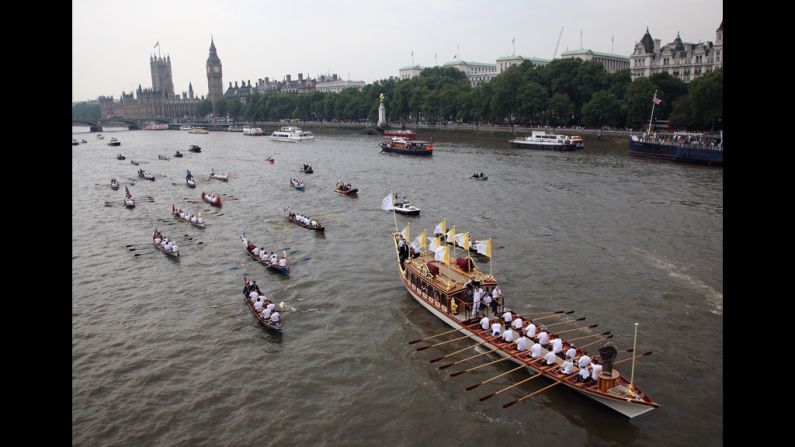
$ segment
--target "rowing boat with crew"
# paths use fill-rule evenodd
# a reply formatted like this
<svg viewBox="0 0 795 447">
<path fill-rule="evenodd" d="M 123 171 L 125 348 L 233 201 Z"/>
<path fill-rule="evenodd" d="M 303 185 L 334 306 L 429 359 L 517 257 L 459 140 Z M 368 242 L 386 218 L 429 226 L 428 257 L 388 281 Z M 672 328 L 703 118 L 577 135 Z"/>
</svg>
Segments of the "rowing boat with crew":
<svg viewBox="0 0 795 447">
<path fill-rule="evenodd" d="M 269 270 L 289 277 L 290 269 L 286 259 L 286 252 L 283 252 L 283 257 L 275 262 L 273 261 L 277 257 L 269 258 L 267 256 L 267 251 L 259 248 L 251 242 L 247 240 L 244 233 L 240 235 L 240 237 L 244 245 L 246 253 L 256 261 L 267 268 Z"/>
<path fill-rule="evenodd" d="M 255 282 L 249 281 L 249 277 L 244 275 L 244 283 L 243 294 L 245 302 L 260 322 L 267 330 L 275 335 L 282 336 L 283 330 L 284 320 L 274 304 L 269 302 L 268 298 L 260 292 L 259 288 Z M 256 292 L 258 296 L 263 304 L 259 305 L 256 301 L 252 302 L 251 297 L 251 292 Z M 260 310 L 255 309 L 258 306 L 262 306 Z"/>
<path fill-rule="evenodd" d="M 545 377 L 554 383 L 502 406 L 506 408 L 555 386 L 562 384 L 591 398 L 630 418 L 635 417 L 659 407 L 650 397 L 612 367 L 632 359 L 634 379 L 634 359 L 650 354 L 635 355 L 634 348 L 626 351 L 633 353 L 632 357 L 614 363 L 617 352 L 612 346 L 599 349 L 599 359 L 588 354 L 583 348 L 601 343 L 612 337 L 609 332 L 564 339 L 561 334 L 590 330 L 598 325 L 589 325 L 560 331 L 557 326 L 574 323 L 585 318 L 556 321 L 550 319 L 565 317 L 573 312 L 560 311 L 521 315 L 506 309 L 504 298 L 494 277 L 479 271 L 470 257 L 456 259 L 450 255 L 451 249 L 436 237 L 425 248 L 425 230 L 409 244 L 410 230 L 408 225 L 402 232 L 393 231 L 393 241 L 397 258 L 398 271 L 404 286 L 417 302 L 454 330 L 410 342 L 414 343 L 459 331 L 463 336 L 418 348 L 422 350 L 469 338 L 477 343 L 431 361 L 438 361 L 479 346 L 488 351 L 441 367 L 442 369 L 488 353 L 498 354 L 502 359 L 451 374 L 457 376 L 481 367 L 508 360 L 519 366 L 508 372 L 525 370 L 536 374 L 480 399 L 483 400 L 540 377 Z M 486 240 L 479 247 L 483 254 L 491 259 L 491 240 Z M 446 233 L 448 240 L 456 240 L 455 227 Z M 435 233 L 445 234 L 444 220 L 436 228 Z M 505 373 L 467 388 L 471 389 L 509 373 Z M 596 339 L 585 345 L 574 344 L 574 341 L 589 339 Z M 463 246 L 469 249 L 468 232 Z M 491 309 L 482 305 L 491 299 Z M 492 313 L 493 319 L 484 314 Z"/>
</svg>

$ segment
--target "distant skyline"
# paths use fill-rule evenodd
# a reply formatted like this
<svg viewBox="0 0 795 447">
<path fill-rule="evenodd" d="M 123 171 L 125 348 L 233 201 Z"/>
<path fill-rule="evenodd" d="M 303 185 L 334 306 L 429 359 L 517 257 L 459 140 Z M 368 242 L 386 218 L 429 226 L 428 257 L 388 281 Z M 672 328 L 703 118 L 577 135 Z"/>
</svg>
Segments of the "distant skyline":
<svg viewBox="0 0 795 447">
<path fill-rule="evenodd" d="M 344 79 L 362 80 L 368 83 L 398 75 L 398 68 L 414 64 L 429 67 L 451 61 L 460 47 L 460 60 L 493 63 L 496 59 L 514 53 L 521 56 L 551 59 L 561 30 L 565 26 L 557 52 L 581 48 L 581 29 L 583 48 L 629 56 L 648 27 L 652 37 L 664 44 L 673 41 L 679 31 L 684 42 L 714 41 L 716 29 L 723 20 L 723 1 L 714 0 L 670 0 L 662 4 L 632 0 L 509 0 L 494 2 L 468 0 L 404 0 L 398 3 L 346 0 L 277 2 L 272 0 L 221 2 L 206 1 L 138 1 L 122 7 L 118 3 L 95 0 L 74 0 L 72 4 L 72 101 L 93 100 L 104 94 L 118 99 L 121 92 L 152 86 L 148 57 L 158 54 L 157 41 L 161 55 L 170 55 L 175 93 L 186 92 L 190 81 L 197 96 L 207 95 L 206 62 L 212 35 L 223 65 L 223 89 L 231 83 L 268 77 L 273 81 L 303 73 L 305 77 L 336 73 Z"/>
</svg>

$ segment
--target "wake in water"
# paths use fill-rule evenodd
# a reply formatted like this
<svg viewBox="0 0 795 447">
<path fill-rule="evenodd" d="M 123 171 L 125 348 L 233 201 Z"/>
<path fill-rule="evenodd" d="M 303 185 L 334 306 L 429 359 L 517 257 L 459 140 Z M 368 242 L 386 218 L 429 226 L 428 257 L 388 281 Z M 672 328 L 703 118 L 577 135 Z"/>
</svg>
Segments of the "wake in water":
<svg viewBox="0 0 795 447">
<path fill-rule="evenodd" d="M 647 260 L 651 262 L 653 266 L 665 272 L 670 276 L 683 282 L 695 289 L 703 292 L 707 304 L 711 313 L 718 315 L 722 315 L 722 309 L 723 297 L 722 293 L 713 288 L 699 279 L 691 277 L 685 273 L 677 266 L 660 256 L 634 247 L 632 251 L 640 255 Z"/>
</svg>

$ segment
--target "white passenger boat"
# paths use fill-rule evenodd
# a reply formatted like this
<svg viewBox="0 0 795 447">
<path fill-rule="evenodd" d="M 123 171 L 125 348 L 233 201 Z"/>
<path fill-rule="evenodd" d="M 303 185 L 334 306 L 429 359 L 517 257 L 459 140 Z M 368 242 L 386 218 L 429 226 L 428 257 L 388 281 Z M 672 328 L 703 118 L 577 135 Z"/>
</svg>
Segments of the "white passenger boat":
<svg viewBox="0 0 795 447">
<path fill-rule="evenodd" d="M 533 131 L 531 136 L 520 137 L 510 140 L 511 147 L 516 147 L 534 149 L 542 149 L 564 151 L 571 151 L 584 149 L 584 144 L 581 136 L 569 136 L 557 134 L 547 133 L 543 131 Z"/>
<path fill-rule="evenodd" d="M 295 142 L 313 141 L 316 137 L 309 131 L 302 131 L 299 127 L 291 126 L 285 126 L 271 134 L 271 139 L 275 141 L 283 141 L 297 143 Z"/>
</svg>

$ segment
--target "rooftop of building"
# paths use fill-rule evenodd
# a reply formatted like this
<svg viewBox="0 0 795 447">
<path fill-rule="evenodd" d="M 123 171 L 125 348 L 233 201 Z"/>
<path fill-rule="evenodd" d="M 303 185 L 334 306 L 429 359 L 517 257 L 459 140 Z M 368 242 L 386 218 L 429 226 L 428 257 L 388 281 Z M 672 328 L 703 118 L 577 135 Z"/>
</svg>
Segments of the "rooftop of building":
<svg viewBox="0 0 795 447">
<path fill-rule="evenodd" d="M 578 54 L 589 53 L 595 56 L 598 56 L 629 61 L 630 58 L 627 56 L 611 53 L 594 51 L 590 49 L 586 49 L 580 48 L 582 49 L 569 50 L 562 52 L 560 56 L 569 55 L 574 55 Z"/>
<path fill-rule="evenodd" d="M 496 70 L 496 64 L 476 62 L 469 62 L 462 60 L 456 60 L 445 63 L 444 66 L 463 65 L 478 66 L 495 68 Z"/>
</svg>

